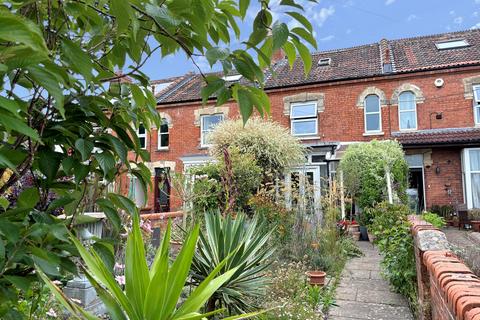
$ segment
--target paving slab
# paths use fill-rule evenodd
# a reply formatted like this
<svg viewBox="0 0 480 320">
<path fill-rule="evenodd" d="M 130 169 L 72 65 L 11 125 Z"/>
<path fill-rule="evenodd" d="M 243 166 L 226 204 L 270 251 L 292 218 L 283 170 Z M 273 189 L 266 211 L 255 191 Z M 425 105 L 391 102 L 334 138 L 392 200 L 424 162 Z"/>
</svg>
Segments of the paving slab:
<svg viewBox="0 0 480 320">
<path fill-rule="evenodd" d="M 376 249 L 371 244 L 364 242 L 357 242 L 360 248 L 365 255 L 348 261 L 336 291 L 336 306 L 331 307 L 328 318 L 330 320 L 414 320 L 409 308 L 407 300 L 402 296 L 392 291 L 388 283 L 381 275 L 380 266 L 381 257 Z"/>
</svg>

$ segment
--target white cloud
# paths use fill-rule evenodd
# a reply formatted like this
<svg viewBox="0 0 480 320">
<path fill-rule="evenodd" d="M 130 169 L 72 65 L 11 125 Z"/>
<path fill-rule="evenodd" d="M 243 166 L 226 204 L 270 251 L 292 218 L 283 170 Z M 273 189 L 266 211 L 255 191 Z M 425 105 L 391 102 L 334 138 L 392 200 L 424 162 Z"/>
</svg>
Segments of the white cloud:
<svg viewBox="0 0 480 320">
<path fill-rule="evenodd" d="M 419 18 L 416 16 L 418 15 L 412 14 L 410 14 L 407 18 L 406 20 L 409 22 Z"/>
<path fill-rule="evenodd" d="M 475 2 L 474 0 L 475 4 L 480 4 L 480 0 L 475 0 Z"/>
<path fill-rule="evenodd" d="M 480 22 L 476 24 L 471 27 L 470 29 L 480 29 Z"/>
<path fill-rule="evenodd" d="M 320 41 L 324 42 L 333 40 L 335 37 L 334 35 L 328 35 L 328 36 L 318 39 Z"/>
<path fill-rule="evenodd" d="M 386 0 L 385 2 L 385 6 L 386 4 L 387 6 L 392 4 L 397 0 Z"/>
<path fill-rule="evenodd" d="M 455 11 L 453 10 L 452 10 L 448 13 L 451 15 L 455 15 Z"/>
<path fill-rule="evenodd" d="M 355 4 L 354 1 L 350 0 L 347 0 L 343 5 L 344 8 L 348 8 L 353 6 Z"/>
<path fill-rule="evenodd" d="M 350 29 L 348 29 L 344 32 L 347 34 L 351 34 L 352 30 Z"/>
<path fill-rule="evenodd" d="M 457 16 L 459 17 L 455 17 L 453 21 L 455 24 L 462 24 L 463 22 L 463 17 L 461 16 Z"/>
<path fill-rule="evenodd" d="M 335 9 L 333 5 L 332 5 L 327 8 L 328 7 L 323 7 L 318 11 L 313 12 L 313 14 L 309 14 L 307 10 L 307 16 L 311 22 L 319 27 L 320 27 L 325 23 L 328 18 L 334 15 L 335 11 Z"/>
<path fill-rule="evenodd" d="M 472 16 L 474 17 L 478 17 L 479 14 L 478 11 L 474 11 L 476 12 L 473 12 Z"/>
</svg>

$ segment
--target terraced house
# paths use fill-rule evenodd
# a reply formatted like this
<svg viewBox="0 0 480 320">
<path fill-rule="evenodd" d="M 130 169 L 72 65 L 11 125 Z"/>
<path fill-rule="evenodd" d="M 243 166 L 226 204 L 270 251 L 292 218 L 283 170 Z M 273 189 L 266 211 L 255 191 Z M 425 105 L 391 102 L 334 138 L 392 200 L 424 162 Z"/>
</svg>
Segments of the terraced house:
<svg viewBox="0 0 480 320">
<path fill-rule="evenodd" d="M 305 78 L 301 61 L 297 61 L 291 70 L 281 51 L 277 53 L 273 66 L 274 74 L 267 74 L 266 89 L 272 104 L 271 118 L 286 127 L 308 147 L 309 153 L 305 163 L 286 174 L 286 181 L 301 176 L 315 187 L 316 200 L 321 198 L 321 184 L 334 174 L 343 152 L 349 144 L 374 139 L 396 139 L 403 145 L 410 170 L 409 192 L 416 201 L 418 211 L 436 205 L 454 205 L 465 204 L 470 208 L 480 208 L 480 30 L 459 32 L 395 40 L 383 39 L 379 42 L 350 48 L 314 53 L 311 73 Z M 180 209 L 182 201 L 171 188 L 169 178 L 172 172 L 181 172 L 192 166 L 209 161 L 208 148 L 208 133 L 222 120 L 239 117 L 238 106 L 233 102 L 215 108 L 213 98 L 205 107 L 201 102 L 200 91 L 204 82 L 199 74 L 190 73 L 183 76 L 151 82 L 158 101 L 158 111 L 164 120 L 164 124 L 148 133 L 143 127 L 138 132 L 143 145 L 151 153 L 151 162 L 147 164 L 153 173 L 155 190 L 148 194 L 148 202 L 143 204 L 140 195 L 141 191 L 135 180 L 127 177 L 121 182 L 124 192 L 136 195 L 145 212 L 159 212 Z M 224 79 L 233 83 L 242 80 L 239 75 L 231 74 Z"/>
</svg>

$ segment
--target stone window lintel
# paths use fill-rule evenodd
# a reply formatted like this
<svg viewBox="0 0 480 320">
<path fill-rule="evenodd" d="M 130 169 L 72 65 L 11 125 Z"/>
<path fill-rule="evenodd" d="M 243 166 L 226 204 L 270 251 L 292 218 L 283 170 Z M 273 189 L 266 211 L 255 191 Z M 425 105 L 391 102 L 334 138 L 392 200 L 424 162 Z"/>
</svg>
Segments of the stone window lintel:
<svg viewBox="0 0 480 320">
<path fill-rule="evenodd" d="M 290 108 L 292 103 L 299 103 L 312 101 L 317 103 L 317 112 L 319 113 L 324 111 L 324 94 L 315 92 L 316 93 L 308 92 L 304 92 L 293 95 L 287 96 L 283 98 L 284 107 L 283 111 L 284 115 L 289 116 L 290 116 Z"/>
</svg>

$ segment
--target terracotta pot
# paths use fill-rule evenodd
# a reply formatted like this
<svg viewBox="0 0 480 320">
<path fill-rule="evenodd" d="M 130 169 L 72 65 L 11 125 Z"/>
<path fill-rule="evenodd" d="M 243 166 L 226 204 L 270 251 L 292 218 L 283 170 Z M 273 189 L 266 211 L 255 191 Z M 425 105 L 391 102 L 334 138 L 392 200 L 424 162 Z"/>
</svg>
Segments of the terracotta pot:
<svg viewBox="0 0 480 320">
<path fill-rule="evenodd" d="M 473 220 L 471 221 L 470 222 L 470 223 L 472 226 L 473 231 L 480 232 L 480 220 Z"/>
<path fill-rule="evenodd" d="M 347 228 L 348 232 L 351 234 L 355 232 L 359 232 L 359 225 L 357 224 L 353 225 L 349 225 Z"/>
<path fill-rule="evenodd" d="M 322 271 L 307 271 L 306 274 L 309 278 L 309 284 L 312 286 L 324 286 L 325 282 L 326 273 Z"/>
<path fill-rule="evenodd" d="M 354 232 L 351 233 L 352 238 L 356 241 L 359 241 L 360 239 L 361 233 L 358 231 Z"/>
</svg>

